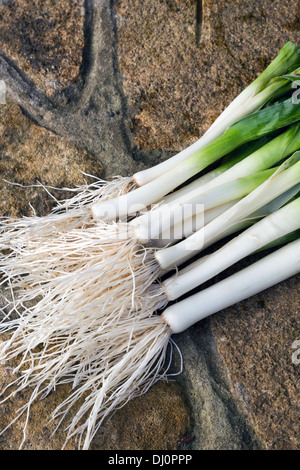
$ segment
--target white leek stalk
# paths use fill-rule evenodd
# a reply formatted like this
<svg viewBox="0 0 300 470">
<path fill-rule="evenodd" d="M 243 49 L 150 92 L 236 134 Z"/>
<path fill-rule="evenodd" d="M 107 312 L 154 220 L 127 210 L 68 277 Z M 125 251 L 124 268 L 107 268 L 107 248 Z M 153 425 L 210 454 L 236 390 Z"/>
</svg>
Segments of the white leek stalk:
<svg viewBox="0 0 300 470">
<path fill-rule="evenodd" d="M 163 204 L 169 204 L 191 192 L 196 189 L 203 187 L 208 183 L 250 155 L 267 143 L 267 142 L 271 140 L 271 136 L 266 136 L 262 138 L 246 144 L 231 152 L 223 158 L 221 164 L 212 170 L 202 175 L 195 180 L 188 184 L 186 184 L 182 187 L 164 197 Z"/>
<path fill-rule="evenodd" d="M 198 231 L 176 245 L 162 249 L 155 253 L 155 257 L 160 266 L 163 271 L 167 270 L 174 266 L 179 266 L 190 259 L 202 250 L 204 245 L 208 240 L 213 239 L 226 231 L 230 227 L 242 221 L 248 216 L 286 191 L 299 183 L 300 179 L 300 152 L 296 152 L 293 156 L 288 159 L 270 178 L 231 208 Z M 287 166 L 296 161 L 296 162 L 289 167 Z"/>
<path fill-rule="evenodd" d="M 185 204 L 171 205 L 165 205 L 162 209 L 157 210 L 133 220 L 131 225 L 139 227 L 135 232 L 138 236 L 139 241 L 143 243 L 152 242 L 156 240 L 167 238 L 173 233 L 177 238 L 182 239 L 196 231 L 203 225 L 203 219 L 205 212 L 220 206 L 226 207 L 225 204 L 244 197 L 260 185 L 276 171 L 276 168 L 272 168 L 241 178 L 236 179 L 220 185 L 207 191 L 202 191 L 201 197 L 193 199 Z M 146 217 L 145 222 L 149 222 L 149 226 L 140 225 L 140 219 Z M 162 218 L 157 218 L 158 214 Z M 193 229 L 193 221 L 195 225 Z"/>
<path fill-rule="evenodd" d="M 203 218 L 196 214 L 184 219 L 184 224 L 180 221 L 174 224 L 171 228 L 169 227 L 162 231 L 158 240 L 151 240 L 151 244 L 157 247 L 163 248 L 169 245 L 169 246 L 180 240 L 189 236 L 196 231 L 200 230 L 204 225 L 206 225 L 223 213 L 239 201 L 237 200 L 233 200 L 231 201 L 204 211 Z"/>
<path fill-rule="evenodd" d="M 300 192 L 300 183 L 299 183 L 283 193 L 251 214 L 246 216 L 244 219 L 232 225 L 228 225 L 227 229 L 218 233 L 213 237 L 211 237 L 203 241 L 203 246 L 201 251 L 221 240 L 236 233 L 241 231 L 257 222 L 264 217 L 266 217 L 279 209 L 299 196 Z M 204 212 L 204 217 L 200 219 L 197 215 L 189 219 L 184 219 L 184 228 L 180 222 L 178 226 L 174 226 L 172 232 L 168 229 L 163 233 L 161 234 L 161 238 L 153 245 L 156 247 L 163 248 L 171 245 L 179 241 L 183 238 L 187 238 L 198 230 L 202 229 L 206 225 L 224 213 L 240 201 L 239 199 L 235 201 L 232 201 Z M 174 235 L 177 233 L 182 233 L 184 237 L 176 240 Z M 297 238 L 295 234 L 289 237 L 285 236 L 282 245 L 285 239 L 290 238 L 289 242 Z M 187 271 L 191 265 L 189 265 L 179 271 L 182 272 Z M 281 244 L 278 239 L 278 242 L 273 242 L 276 247 Z"/>
<path fill-rule="evenodd" d="M 220 311 L 234 304 L 252 296 L 300 272 L 300 239 L 290 243 L 242 270 L 227 278 L 204 290 L 168 307 L 163 314 L 163 317 L 170 327 L 173 333 L 178 333 L 183 331 L 204 318 Z"/>
<path fill-rule="evenodd" d="M 202 260 L 196 261 L 190 265 L 188 271 L 172 276 L 161 284 L 168 300 L 175 300 L 193 289 L 199 286 L 234 264 L 252 253 L 300 228 L 300 197 L 251 226 L 218 250 L 207 256 Z"/>
</svg>

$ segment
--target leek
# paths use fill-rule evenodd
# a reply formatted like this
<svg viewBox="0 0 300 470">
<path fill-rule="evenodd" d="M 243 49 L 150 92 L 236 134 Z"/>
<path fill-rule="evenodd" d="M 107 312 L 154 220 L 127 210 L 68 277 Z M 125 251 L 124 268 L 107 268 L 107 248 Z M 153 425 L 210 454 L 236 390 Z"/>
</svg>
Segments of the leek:
<svg viewBox="0 0 300 470">
<path fill-rule="evenodd" d="M 195 180 L 190 183 L 185 185 L 181 188 L 163 198 L 163 204 L 169 204 L 174 201 L 190 193 L 195 189 L 202 187 L 207 183 L 213 180 L 218 176 L 225 172 L 239 162 L 253 153 L 260 148 L 265 144 L 271 139 L 270 135 L 269 135 L 262 138 L 248 143 L 238 148 L 231 152 L 222 159 L 221 164 L 212 170 L 202 175 Z"/>
<path fill-rule="evenodd" d="M 195 323 L 208 316 L 241 301 L 278 283 L 300 272 L 300 239 L 297 239 L 272 253 L 253 264 L 218 283 L 171 306 L 166 309 L 163 315 L 165 320 L 169 323 L 173 333 L 179 333 Z M 185 311 L 185 315 L 181 314 Z"/>
<path fill-rule="evenodd" d="M 300 180 L 300 161 L 296 161 L 300 159 L 300 152 L 297 152 L 289 159 L 265 182 L 236 204 L 200 230 L 184 240 L 173 246 L 165 248 L 156 252 L 155 257 L 163 271 L 174 266 L 178 266 L 188 260 L 203 248 L 203 244 L 226 231 L 227 227 L 240 222 L 249 215 L 297 184 Z"/>
<path fill-rule="evenodd" d="M 115 200 L 112 205 L 122 205 L 121 213 L 112 206 L 108 211 L 108 216 L 113 218 L 127 214 L 127 206 L 130 201 L 129 215 L 136 210 L 145 209 L 149 204 L 161 202 L 161 198 L 166 195 L 189 178 L 197 173 L 198 169 L 192 170 L 192 160 L 190 160 L 191 167 L 187 168 L 184 161 L 216 141 L 231 125 L 264 106 L 272 100 L 282 99 L 292 88 L 291 77 L 298 73 L 299 61 L 299 47 L 289 41 L 283 47 L 278 55 L 262 74 L 235 99 L 221 115 L 202 138 L 179 157 L 175 156 L 160 166 L 155 167 L 144 172 L 139 172 L 132 176 L 123 178 L 117 178 L 110 182 L 95 178 L 94 182 L 74 189 L 62 188 L 75 193 L 74 197 L 61 201 L 57 201 L 57 206 L 53 208 L 51 213 L 44 217 L 25 217 L 21 219 L 6 219 L 3 223 L 1 228 L 3 232 L 9 232 L 16 243 L 35 238 L 42 240 L 66 231 L 84 227 L 91 221 L 94 216 L 99 217 L 106 211 L 103 205 L 97 203 L 117 198 L 131 192 L 140 185 L 146 186 L 145 192 L 135 193 L 137 197 L 129 198 L 128 204 L 123 196 L 117 204 Z M 209 160 L 205 163 L 205 154 L 199 171 L 209 166 Z M 157 182 L 152 185 L 148 186 L 148 182 L 153 179 Z M 218 155 L 212 156 L 211 161 L 218 159 Z M 176 169 L 181 161 L 185 165 Z M 234 147 L 241 145 L 242 141 L 237 143 Z M 220 155 L 225 154 L 230 150 L 230 146 L 225 152 Z M 177 170 L 183 175 L 178 177 Z M 166 173 L 167 167 L 172 171 Z M 52 189 L 39 185 L 47 190 Z M 162 176 L 157 181 L 157 176 Z M 160 185 L 161 190 L 157 191 Z M 251 136 L 251 140 L 256 138 Z M 166 190 L 162 189 L 166 185 Z"/>
<path fill-rule="evenodd" d="M 191 229 L 191 221 L 195 221 L 195 230 L 202 222 L 203 216 L 205 212 L 218 207 L 236 200 L 242 198 L 247 195 L 260 185 L 274 173 L 278 169 L 275 167 L 240 178 L 218 186 L 207 191 L 203 191 L 200 199 L 193 199 L 186 204 L 179 205 L 176 212 L 173 207 L 165 206 L 158 214 L 163 217 L 159 220 L 156 216 L 154 220 L 151 216 L 153 213 L 149 212 L 150 220 L 148 235 L 143 234 L 138 217 L 133 222 L 134 227 L 138 223 L 138 236 L 139 241 L 144 243 L 151 242 L 151 243 L 157 239 L 161 239 L 168 238 L 169 234 L 174 230 L 180 239 L 185 238 Z M 186 228 L 190 225 L 190 229 Z"/>
<path fill-rule="evenodd" d="M 218 250 L 207 256 L 204 261 L 200 260 L 193 263 L 189 267 L 188 271 L 171 277 L 162 283 L 163 289 L 168 300 L 174 300 L 178 298 L 212 278 L 238 261 L 247 256 L 273 243 L 295 231 L 300 229 L 300 197 L 275 212 L 257 222 Z"/>
</svg>

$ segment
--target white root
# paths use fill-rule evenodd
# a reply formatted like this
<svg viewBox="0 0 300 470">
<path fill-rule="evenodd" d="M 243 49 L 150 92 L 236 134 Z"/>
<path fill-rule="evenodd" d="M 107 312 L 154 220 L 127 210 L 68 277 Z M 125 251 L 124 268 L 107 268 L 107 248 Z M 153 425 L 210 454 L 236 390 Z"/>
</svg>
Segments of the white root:
<svg viewBox="0 0 300 470">
<path fill-rule="evenodd" d="M 63 308 L 63 299 L 67 297 L 66 302 L 73 312 L 82 301 L 86 306 L 97 300 L 99 308 L 104 295 L 106 305 L 114 302 L 119 309 L 122 304 L 123 294 L 128 300 L 128 292 L 130 300 L 128 308 L 134 307 L 131 297 L 138 299 L 143 292 L 157 277 L 159 269 L 152 255 L 152 249 L 139 245 L 129 232 L 127 224 L 115 223 L 110 224 L 100 221 L 96 221 L 87 228 L 60 233 L 56 238 L 40 240 L 31 240 L 27 246 L 16 248 L 3 256 L 0 265 L 0 271 L 3 275 L 2 283 L 7 282 L 15 289 L 17 288 L 22 302 L 30 301 L 45 295 L 48 298 L 38 304 L 39 312 L 44 303 L 48 303 L 51 298 Z"/>
<path fill-rule="evenodd" d="M 75 387 L 88 374 L 91 338 L 95 331 L 99 341 L 99 331 L 103 339 L 120 318 L 138 316 L 144 319 L 152 314 L 156 296 L 148 296 L 148 304 L 144 304 L 142 297 L 144 291 L 157 279 L 158 269 L 154 260 L 150 261 L 145 248 L 138 245 L 128 232 L 128 224 L 108 224 L 101 221 L 90 221 L 82 227 L 78 221 L 67 217 L 70 213 L 86 211 L 86 206 L 80 207 L 83 201 L 90 203 L 95 194 L 89 186 L 85 195 L 81 194 L 65 202 L 64 207 L 65 212 L 51 214 L 45 218 L 31 218 L 19 220 L 5 226 L 4 234 L 0 238 L 3 253 L 0 264 L 1 285 L 7 286 L 9 299 L 4 314 L 4 320 L 0 325 L 0 332 L 12 332 L 11 337 L 1 345 L 0 359 L 7 360 L 23 355 L 18 369 L 28 366 L 34 357 L 48 378 L 49 385 L 45 393 L 56 386 L 62 376 L 67 376 Z M 57 224 L 52 232 L 54 220 L 60 222 L 65 219 L 69 226 Z M 130 183 L 124 179 L 123 184 L 117 183 L 118 191 Z M 31 384 L 30 376 L 23 375 L 23 383 Z M 162 299 L 161 308 L 167 303 Z M 99 354 L 104 354 L 101 346 Z M 38 347 L 38 352 L 31 352 Z"/>
<path fill-rule="evenodd" d="M 90 184 L 86 184 L 67 191 L 78 193 L 71 198 L 60 201 L 54 198 L 57 204 L 47 216 L 36 216 L 36 215 L 19 218 L 2 218 L 0 225 L 0 250 L 25 246 L 33 239 L 38 242 L 44 238 L 48 238 L 57 235 L 57 233 L 83 227 L 90 223 L 92 216 L 90 206 L 101 199 L 103 201 L 123 195 L 135 188 L 132 178 L 122 177 L 118 177 L 110 182 L 95 178 L 96 181 Z M 48 188 L 39 184 L 48 192 Z M 63 190 L 68 190 L 64 187 Z"/>
<path fill-rule="evenodd" d="M 60 234 L 56 239 L 45 239 L 43 243 L 31 240 L 30 245 L 5 256 L 0 266 L 3 277 L 2 284 L 6 283 L 11 297 L 7 302 L 5 315 L 6 319 L 0 325 L 0 333 L 11 333 L 10 337 L 0 345 L 0 360 L 8 360 L 22 356 L 16 371 L 22 370 L 22 375 L 19 381 L 19 390 L 29 386 L 34 387 L 39 396 L 44 397 L 60 383 L 71 382 L 74 388 L 90 381 L 93 376 L 95 366 L 97 374 L 108 370 L 108 357 L 110 365 L 115 354 L 111 349 L 121 340 L 127 324 L 149 318 L 158 304 L 162 308 L 167 304 L 164 296 L 159 297 L 156 291 L 143 298 L 144 291 L 150 287 L 157 277 L 158 273 L 156 263 L 149 261 L 146 249 L 137 245 L 128 234 L 128 224 L 108 224 L 98 221 L 83 230 L 75 230 Z M 12 314 L 14 318 L 8 321 Z"/>
<path fill-rule="evenodd" d="M 73 386 L 77 386 L 64 402 L 59 405 L 53 412 L 52 419 L 58 419 L 60 424 L 70 409 L 79 402 L 80 406 L 67 428 L 66 442 L 74 436 L 79 437 L 79 448 L 88 449 L 93 438 L 105 418 L 133 398 L 146 392 L 155 381 L 166 377 L 171 360 L 171 355 L 167 363 L 167 352 L 171 334 L 171 330 L 160 316 L 144 318 L 139 317 L 135 319 L 119 318 L 110 328 L 103 331 L 92 326 L 90 331 L 82 332 L 72 340 L 79 354 L 73 358 L 73 367 L 82 353 L 81 375 L 77 383 L 73 383 L 72 369 L 62 367 L 58 375 L 57 370 L 66 357 L 66 352 L 57 355 L 55 345 L 49 345 L 42 358 L 32 350 L 28 351 L 29 357 L 27 361 L 22 361 L 22 376 L 13 383 L 19 392 L 30 386 L 34 390 L 28 402 L 19 412 L 28 414 L 32 403 L 36 399 L 45 397 L 57 384 L 72 382 Z M 85 395 L 85 401 L 79 401 Z"/>
<path fill-rule="evenodd" d="M 165 344 L 169 338 L 166 325 L 159 317 L 150 318 L 157 306 L 165 307 L 166 299 L 150 289 L 146 299 L 142 296 L 158 276 L 157 266 L 144 247 L 140 247 L 128 234 L 128 225 L 97 221 L 84 229 L 60 233 L 58 237 L 41 241 L 31 240 L 29 246 L 16 249 L 3 257 L 1 270 L 11 296 L 7 303 L 5 315 L 7 320 L 0 325 L 0 333 L 11 333 L 10 337 L 0 345 L 0 360 L 10 360 L 17 357 L 22 357 L 14 372 L 21 371 L 21 375 L 14 383 L 17 390 L 33 389 L 31 397 L 18 414 L 25 413 L 28 419 L 31 404 L 37 398 L 42 399 L 60 384 L 70 383 L 75 391 L 53 412 L 53 418 L 63 419 L 69 410 L 84 395 L 88 395 L 68 428 L 67 441 L 74 435 L 79 436 L 79 446 L 88 447 L 96 431 L 109 413 L 136 395 L 144 393 L 157 378 L 165 356 Z M 135 371 L 136 361 L 140 361 L 140 365 Z M 15 318 L 7 321 L 13 312 Z M 150 328 L 150 336 L 145 332 Z"/>
</svg>

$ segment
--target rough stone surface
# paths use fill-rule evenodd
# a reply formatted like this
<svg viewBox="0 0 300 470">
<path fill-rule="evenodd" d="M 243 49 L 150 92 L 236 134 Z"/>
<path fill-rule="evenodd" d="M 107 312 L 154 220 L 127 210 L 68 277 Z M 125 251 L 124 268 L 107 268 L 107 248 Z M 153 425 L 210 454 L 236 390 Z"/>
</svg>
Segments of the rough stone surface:
<svg viewBox="0 0 300 470">
<path fill-rule="evenodd" d="M 107 420 L 95 437 L 91 446 L 91 450 L 175 450 L 179 448 L 186 451 L 190 446 L 179 443 L 182 438 L 189 436 L 193 428 L 190 409 L 186 402 L 182 389 L 178 384 L 168 384 L 162 382 L 154 386 L 147 395 L 133 400 L 125 407 L 116 412 L 111 418 Z M 57 390 L 41 401 L 32 404 L 30 410 L 30 418 L 27 425 L 25 439 L 23 433 L 25 421 L 25 416 L 21 417 L 0 436 L 0 450 L 15 450 L 19 448 L 26 450 L 60 450 L 66 442 L 63 424 L 54 432 L 57 422 L 50 421 L 51 413 L 62 401 L 66 399 L 71 389 L 67 386 L 60 386 Z M 25 405 L 30 396 L 29 391 L 13 397 L 6 401 L 0 408 L 0 418 L 1 430 L 9 425 L 16 416 L 16 412 L 20 407 Z M 0 366 L 0 378 L 1 388 L 7 386 L 16 377 L 11 366 L 18 365 L 10 363 Z M 64 447 L 67 451 L 77 449 L 78 443 L 72 438 Z M 67 425 L 72 418 L 73 409 L 65 419 L 64 424 Z"/>
<path fill-rule="evenodd" d="M 1 48 L 10 58 L 17 62 L 22 69 L 40 88 L 45 90 L 50 96 L 54 91 L 70 86 L 75 86 L 80 81 L 80 69 L 82 57 L 84 16 L 82 0 L 54 2 L 50 0 L 30 0 L 25 2 L 21 0 L 11 0 L 0 3 L 0 28 Z"/>
<path fill-rule="evenodd" d="M 33 8 L 26 11 L 27 2 L 20 0 L 2 0 L 0 12 L 1 32 L 0 77 L 5 79 L 8 93 L 5 105 L 0 105 L 0 177 L 26 186 L 38 182 L 68 188 L 85 180 L 79 170 L 99 175 L 129 174 L 166 157 L 169 151 L 179 150 L 195 140 L 213 121 L 230 100 L 262 70 L 288 38 L 299 42 L 298 2 L 262 0 L 255 2 L 202 0 L 202 13 L 192 0 L 118 0 L 116 7 L 117 22 L 107 6 L 113 3 L 87 1 L 86 18 L 82 16 L 81 2 L 62 1 L 58 10 L 52 2 L 31 1 Z M 175 382 L 157 384 L 144 396 L 131 401 L 108 420 L 92 442 L 92 449 L 296 449 L 299 414 L 296 395 L 299 366 L 292 362 L 293 342 L 299 339 L 299 276 L 204 321 L 175 338 L 183 355 L 184 369 Z M 25 449 L 60 449 L 64 441 L 63 427 L 53 436 L 54 423 L 48 423 L 52 410 L 69 392 L 68 387 L 61 387 L 42 402 L 34 404 L 24 445 Z M 30 202 L 40 214 L 47 213 L 53 201 L 41 188 L 22 189 L 0 181 L 0 209 L 2 214 L 17 216 L 31 213 Z M 9 399 L 0 409 L 0 428 L 5 427 L 15 415 L 16 409 L 26 403 L 27 393 Z M 8 429 L 0 439 L 0 449 L 17 449 L 23 437 L 23 420 Z M 4 386 L 12 379 L 12 364 L 1 364 L 0 381 Z M 73 84 L 67 94 L 55 93 L 46 83 L 57 80 L 60 76 L 56 91 Z M 84 87 L 79 86 L 81 56 L 84 64 Z M 190 444 L 177 446 L 183 437 L 194 437 Z M 47 52 L 54 43 L 59 59 Z M 174 371 L 179 370 L 180 360 L 174 357 Z M 11 32 L 16 24 L 20 26 L 12 40 Z M 76 442 L 69 442 L 67 449 L 76 448 Z M 15 15 L 8 16 L 15 5 Z M 119 63 L 122 71 L 123 83 L 120 77 Z M 83 20 L 86 33 L 83 41 Z"/>
<path fill-rule="evenodd" d="M 247 421 L 243 409 L 238 400 L 234 399 L 230 389 L 227 371 L 224 367 L 222 356 L 217 352 L 214 336 L 210 330 L 210 320 L 205 320 L 180 335 L 176 335 L 174 339 L 179 347 L 183 358 L 183 373 L 179 375 L 177 380 L 184 387 L 188 400 L 191 405 L 194 424 L 192 432 L 195 438 L 191 445 L 193 450 L 256 450 L 264 447 L 259 438 L 254 434 L 251 424 Z M 179 359 L 174 357 L 174 371 L 180 368 Z"/>
<path fill-rule="evenodd" d="M 24 64 L 10 58 L 10 52 L 5 45 L 10 44 L 0 35 L 0 40 L 4 45 L 0 52 L 0 69 L 1 85 L 5 85 L 7 97 L 10 97 L 25 110 L 27 115 L 41 126 L 51 130 L 57 134 L 66 138 L 76 145 L 85 149 L 103 164 L 106 178 L 120 174 L 124 176 L 133 174 L 142 164 L 134 151 L 134 145 L 127 121 L 127 108 L 118 69 L 118 60 L 116 52 L 116 28 L 114 15 L 109 0 L 87 0 L 84 4 L 84 43 L 76 43 L 77 34 L 82 35 L 80 23 L 76 22 L 78 29 L 76 34 L 72 28 L 74 18 L 79 2 L 61 1 L 64 8 L 60 9 L 51 2 L 41 2 L 37 4 L 45 13 L 41 27 L 43 31 L 54 28 L 53 35 L 60 35 L 60 23 L 68 11 L 71 17 L 65 19 L 65 39 L 62 45 L 59 41 L 56 46 L 71 53 L 76 45 L 76 57 L 82 57 L 81 82 L 64 88 L 59 88 L 49 96 L 39 84 L 38 77 L 34 77 L 34 82 L 24 68 Z M 20 0 L 20 7 L 26 18 L 35 12 L 27 13 L 27 2 Z M 51 71 L 57 64 L 56 58 L 50 55 L 46 61 Z M 36 66 L 41 72 L 41 81 L 46 70 L 40 56 Z M 149 165 L 162 153 L 157 151 L 155 156 L 142 156 Z M 21 55 L 25 61 L 31 61 L 31 52 L 25 48 Z M 24 19 L 24 27 L 26 34 L 34 34 Z M 71 74 L 74 67 L 71 65 L 66 71 Z M 50 33 L 49 44 L 55 40 Z M 59 18 L 51 22 L 52 15 Z M 45 32 L 45 42 L 48 37 Z M 0 100 L 4 101 L 1 93 Z M 14 15 L 10 20 L 14 22 Z"/>
<path fill-rule="evenodd" d="M 36 185 L 40 184 L 62 188 L 73 188 L 77 185 L 83 185 L 86 181 L 91 182 L 91 178 L 84 176 L 82 172 L 95 175 L 100 177 L 103 172 L 103 167 L 84 150 L 73 146 L 64 138 L 58 136 L 51 132 L 36 125 L 24 115 L 18 106 L 10 101 L 5 102 L 7 103 L 0 106 L 0 171 L 1 175 L 0 186 L 0 211 L 3 216 L 17 216 L 33 214 L 30 205 L 36 210 L 38 215 L 43 215 L 49 212 L 55 202 L 44 189 L 36 187 L 26 189 L 7 183 L 9 182 L 24 186 Z M 53 191 L 54 195 L 59 198 L 69 197 L 72 195 L 65 191 Z"/>
<path fill-rule="evenodd" d="M 211 327 L 219 353 L 222 357 L 230 379 L 230 386 L 232 394 L 242 405 L 244 412 L 253 426 L 257 436 L 261 439 L 267 449 L 287 449 L 292 450 L 299 449 L 299 365 L 294 363 L 292 357 L 294 352 L 293 343 L 300 339 L 300 327 L 299 323 L 300 315 L 300 277 L 297 276 L 276 286 L 213 317 L 211 323 Z"/>
<path fill-rule="evenodd" d="M 115 414 L 97 434 L 91 446 L 91 449 L 124 450 L 188 450 L 191 446 L 179 442 L 186 437 L 190 437 L 193 429 L 193 422 L 190 408 L 186 401 L 182 387 L 175 383 L 160 382 L 153 386 L 146 395 L 135 399 Z"/>
<path fill-rule="evenodd" d="M 25 438 L 23 433 L 26 415 L 24 415 L 11 425 L 0 437 L 0 450 L 17 450 L 20 448 L 27 450 L 57 450 L 61 448 L 64 443 L 64 431 L 62 427 L 54 434 L 55 426 L 55 422 L 49 422 L 52 410 L 66 397 L 69 391 L 68 387 L 61 387 L 55 392 L 50 395 L 42 401 L 32 404 L 30 411 L 30 419 L 26 428 Z M 29 391 L 24 393 L 20 393 L 4 402 L 0 408 L 0 421 L 2 430 L 9 426 L 15 418 L 20 407 L 25 406 L 30 396 Z M 0 368 L 0 377 L 1 389 L 7 386 L 17 377 L 13 370 L 13 366 L 18 365 L 10 363 L 8 364 L 2 364 Z M 76 448 L 76 444 L 71 441 L 67 444 L 66 449 L 71 450 Z M 5 395 L 0 394 L 0 398 L 3 399 Z"/>
</svg>

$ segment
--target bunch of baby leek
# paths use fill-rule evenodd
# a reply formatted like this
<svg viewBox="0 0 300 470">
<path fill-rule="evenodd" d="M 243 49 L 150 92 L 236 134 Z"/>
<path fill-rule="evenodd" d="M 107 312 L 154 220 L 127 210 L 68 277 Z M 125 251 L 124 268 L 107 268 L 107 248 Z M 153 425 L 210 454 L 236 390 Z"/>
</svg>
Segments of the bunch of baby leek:
<svg viewBox="0 0 300 470">
<path fill-rule="evenodd" d="M 264 263 L 233 278 L 232 297 L 225 296 L 223 302 L 217 294 L 218 290 L 201 292 L 201 297 L 193 296 L 167 308 L 163 315 L 152 315 L 166 306 L 168 302 L 179 298 L 240 259 L 272 243 L 281 243 L 299 230 L 300 152 L 300 105 L 292 99 L 292 81 L 297 75 L 299 63 L 299 49 L 289 41 L 270 65 L 221 115 L 202 138 L 192 146 L 161 165 L 127 180 L 93 188 L 88 187 L 72 199 L 64 202 L 48 216 L 4 221 L 0 243 L 3 253 L 0 265 L 3 281 L 9 288 L 5 314 L 8 318 L 12 312 L 19 314 L 1 325 L 2 331 L 13 333 L 1 346 L 0 359 L 7 360 L 20 355 L 22 374 L 17 380 L 18 390 L 33 386 L 32 397 L 22 411 L 26 411 L 34 398 L 45 396 L 60 383 L 71 382 L 75 390 L 54 412 L 53 417 L 63 417 L 82 395 L 89 394 L 69 425 L 67 439 L 76 434 L 80 439 L 80 446 L 87 448 L 104 418 L 112 411 L 130 398 L 147 389 L 159 376 L 171 334 L 183 330 L 195 321 L 239 300 L 241 288 L 249 284 L 251 288 L 242 292 L 251 295 L 299 271 L 299 255 L 289 266 L 285 266 L 284 256 L 292 250 L 299 250 L 298 240 L 277 251 L 273 258 L 280 268 L 278 275 L 253 283 L 254 271 L 264 268 L 266 277 L 271 262 L 269 256 Z M 242 233 L 220 249 L 182 268 L 187 263 L 209 246 L 236 232 Z M 117 198 L 109 199 L 117 191 L 122 193 Z M 198 174 L 198 179 L 181 187 Z"/>
</svg>

